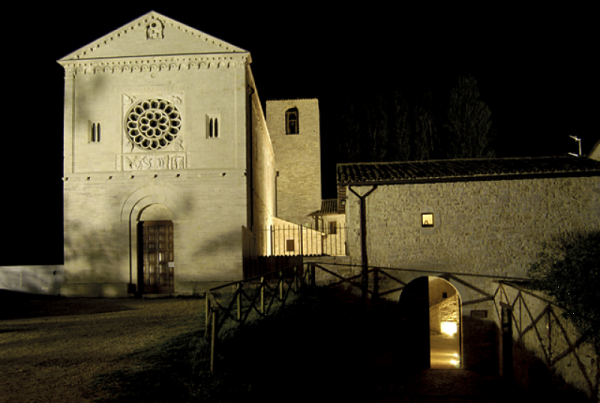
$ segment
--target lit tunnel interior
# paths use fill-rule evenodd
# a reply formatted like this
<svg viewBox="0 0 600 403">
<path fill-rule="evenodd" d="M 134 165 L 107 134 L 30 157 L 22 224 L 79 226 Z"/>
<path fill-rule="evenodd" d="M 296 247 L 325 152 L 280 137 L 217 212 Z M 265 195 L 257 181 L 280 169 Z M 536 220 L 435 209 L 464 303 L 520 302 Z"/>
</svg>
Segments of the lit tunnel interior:
<svg viewBox="0 0 600 403">
<path fill-rule="evenodd" d="M 399 305 L 399 317 L 402 330 L 401 342 L 404 346 L 402 354 L 404 365 L 414 369 L 418 368 L 449 369 L 461 368 L 462 355 L 461 324 L 461 302 L 460 295 L 455 287 L 443 278 L 430 276 L 420 276 L 409 282 L 404 288 L 400 296 Z"/>
<path fill-rule="evenodd" d="M 428 277 L 429 311 L 430 362 L 430 367 L 434 369 L 447 369 L 460 368 L 461 364 L 461 327 L 460 296 L 455 287 L 450 283 L 442 278 L 434 277 Z"/>
</svg>

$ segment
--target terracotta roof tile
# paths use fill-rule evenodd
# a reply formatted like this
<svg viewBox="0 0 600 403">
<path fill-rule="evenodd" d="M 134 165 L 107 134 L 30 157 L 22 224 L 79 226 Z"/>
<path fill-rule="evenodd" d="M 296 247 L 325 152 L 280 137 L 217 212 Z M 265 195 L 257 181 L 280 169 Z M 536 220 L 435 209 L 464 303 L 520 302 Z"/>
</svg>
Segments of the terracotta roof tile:
<svg viewBox="0 0 600 403">
<path fill-rule="evenodd" d="M 322 202 L 321 209 L 310 214 L 308 215 L 311 216 L 323 215 L 334 214 L 338 214 L 338 200 L 336 199 L 323 199 Z"/>
<path fill-rule="evenodd" d="M 534 158 L 464 159 L 377 163 L 363 163 L 337 164 L 337 184 L 371 184 L 458 181 L 465 181 L 515 179 L 530 177 L 587 176 L 600 176 L 600 162 L 586 158 L 568 157 L 538 157 Z"/>
</svg>

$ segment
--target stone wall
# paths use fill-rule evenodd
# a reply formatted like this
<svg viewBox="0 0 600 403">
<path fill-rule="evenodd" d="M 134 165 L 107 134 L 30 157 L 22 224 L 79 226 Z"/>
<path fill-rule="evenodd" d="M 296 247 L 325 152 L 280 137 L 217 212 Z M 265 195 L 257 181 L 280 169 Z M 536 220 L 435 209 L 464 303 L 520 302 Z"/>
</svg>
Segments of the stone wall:
<svg viewBox="0 0 600 403">
<path fill-rule="evenodd" d="M 600 220 L 600 177 L 582 177 L 578 178 L 554 178 L 476 182 L 409 184 L 380 186 L 366 199 L 369 263 L 374 266 L 455 271 L 491 275 L 525 277 L 528 265 L 535 260 L 544 240 L 562 230 L 593 228 Z M 351 256 L 360 256 L 359 199 L 348 191 L 347 219 L 349 228 L 348 241 Z M 421 213 L 434 213 L 435 227 L 421 227 Z M 364 187 L 361 191 L 366 192 L 370 187 Z"/>
<path fill-rule="evenodd" d="M 138 264 L 138 222 L 156 216 L 165 217 L 174 224 L 175 293 L 192 293 L 216 283 L 242 279 L 242 228 L 265 223 L 274 211 L 274 160 L 258 95 L 248 96 L 249 85 L 253 86 L 249 53 L 155 13 L 150 13 L 123 30 L 114 32 L 88 49 L 84 48 L 58 61 L 65 69 L 64 141 L 65 149 L 64 181 L 65 280 L 60 292 L 65 295 L 125 296 L 136 290 Z M 170 140 L 151 147 L 139 139 L 145 138 L 151 143 L 159 138 Z M 173 135 L 162 137 L 157 134 L 162 130 Z M 159 213 L 142 216 L 149 209 Z"/>
<path fill-rule="evenodd" d="M 497 369 L 498 353 L 498 339 L 497 312 L 492 299 L 497 288 L 491 276 L 526 278 L 528 266 L 534 261 L 545 240 L 562 230 L 593 229 L 600 220 L 600 177 L 575 177 L 471 182 L 381 185 L 366 199 L 367 211 L 367 247 L 370 266 L 389 267 L 386 272 L 405 284 L 421 276 L 441 276 L 448 279 L 459 292 L 462 304 L 463 342 L 463 368 Z M 347 191 L 348 250 L 353 262 L 361 262 L 359 199 Z M 401 288 L 402 284 L 380 275 L 379 292 Z M 421 227 L 422 213 L 434 213 L 434 227 Z M 384 295 L 389 299 L 398 300 L 401 290 Z M 371 186 L 352 187 L 361 194 L 367 193 Z"/>
<path fill-rule="evenodd" d="M 64 268 L 61 264 L 51 266 L 4 266 L 0 267 L 0 289 L 36 294 L 41 294 L 56 295 L 60 293 L 60 288 L 64 279 Z"/>
<path fill-rule="evenodd" d="M 246 178 L 243 170 L 187 170 L 175 173 L 103 174 L 72 175 L 65 182 L 65 283 L 60 291 L 64 295 L 105 295 L 103 288 L 109 289 L 108 294 L 128 295 L 128 284 L 137 284 L 138 250 L 137 224 L 144 208 L 155 205 L 162 205 L 172 214 L 174 226 L 175 272 L 175 292 L 193 292 L 194 284 L 206 282 L 233 281 L 242 278 L 242 238 L 241 229 L 246 220 Z"/>
<path fill-rule="evenodd" d="M 321 165 L 319 113 L 318 99 L 299 99 L 297 100 L 287 100 L 267 101 L 267 122 L 276 158 L 276 165 L 278 173 L 277 182 L 277 217 L 300 224 L 310 224 L 311 220 L 307 215 L 321 208 Z M 286 135 L 285 119 L 285 111 L 291 108 L 297 108 L 299 115 L 299 134 Z"/>
<path fill-rule="evenodd" d="M 459 299 L 457 295 L 452 296 L 452 297 L 442 300 L 435 304 L 430 306 L 429 310 L 430 314 L 430 331 L 438 334 L 441 333 L 441 322 L 453 322 L 459 324 L 459 318 L 460 310 Z"/>
<path fill-rule="evenodd" d="M 252 199 L 250 208 L 252 208 L 250 229 L 254 232 L 272 225 L 275 214 L 276 196 L 276 180 L 275 157 L 264 114 L 253 77 L 250 68 L 248 68 L 248 84 L 253 89 L 250 100 L 251 112 L 251 155 L 249 159 L 252 165 L 247 169 L 253 174 L 249 186 Z M 267 251 L 267 255 L 271 254 L 268 245 L 263 244 L 264 239 L 258 235 L 255 252 Z"/>
</svg>

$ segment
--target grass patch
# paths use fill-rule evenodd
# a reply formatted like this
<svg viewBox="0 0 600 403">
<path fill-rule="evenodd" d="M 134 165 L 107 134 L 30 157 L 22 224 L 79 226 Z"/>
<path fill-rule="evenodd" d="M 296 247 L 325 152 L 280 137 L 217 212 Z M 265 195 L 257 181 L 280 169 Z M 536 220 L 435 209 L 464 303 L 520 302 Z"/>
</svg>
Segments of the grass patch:
<svg viewBox="0 0 600 403">
<path fill-rule="evenodd" d="M 136 355 L 137 365 L 126 371 L 119 371 L 98 376 L 90 386 L 94 400 L 100 402 L 232 402 L 253 400 L 285 402 L 306 400 L 316 393 L 325 398 L 356 400 L 361 395 L 366 394 L 372 385 L 369 380 L 381 374 L 379 370 L 390 363 L 390 345 L 397 330 L 390 327 L 394 321 L 380 320 L 381 315 L 390 315 L 395 306 L 368 312 L 371 307 L 364 307 L 359 299 L 343 291 L 317 288 L 311 291 L 304 291 L 283 310 L 259 320 L 257 315 L 242 327 L 227 322 L 221 331 L 217 351 L 216 371 L 212 374 L 208 369 L 209 346 L 204 339 L 204 329 L 197 329 L 174 337 L 163 343 Z"/>
</svg>

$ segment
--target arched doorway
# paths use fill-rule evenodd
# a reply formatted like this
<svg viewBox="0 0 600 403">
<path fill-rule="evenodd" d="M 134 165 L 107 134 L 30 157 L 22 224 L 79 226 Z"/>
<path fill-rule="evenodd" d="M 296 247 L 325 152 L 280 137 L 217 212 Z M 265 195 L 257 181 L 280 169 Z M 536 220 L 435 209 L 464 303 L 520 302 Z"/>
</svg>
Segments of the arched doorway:
<svg viewBox="0 0 600 403">
<path fill-rule="evenodd" d="M 174 241 L 174 227 L 171 213 L 164 205 L 154 204 L 145 208 L 140 214 L 138 226 L 138 289 L 141 294 L 174 294 L 175 266 Z"/>
<path fill-rule="evenodd" d="M 432 368 L 437 369 L 460 368 L 461 364 L 461 302 L 459 293 L 454 286 L 443 278 L 427 276 L 422 276 L 411 281 L 403 290 L 400 297 L 400 319 L 402 323 L 404 360 L 410 368 L 417 369 Z"/>
<path fill-rule="evenodd" d="M 461 365 L 461 302 L 459 293 L 451 283 L 440 277 L 428 277 L 429 289 L 429 308 L 431 368 L 442 369 L 448 369 L 459 368 Z"/>
</svg>

